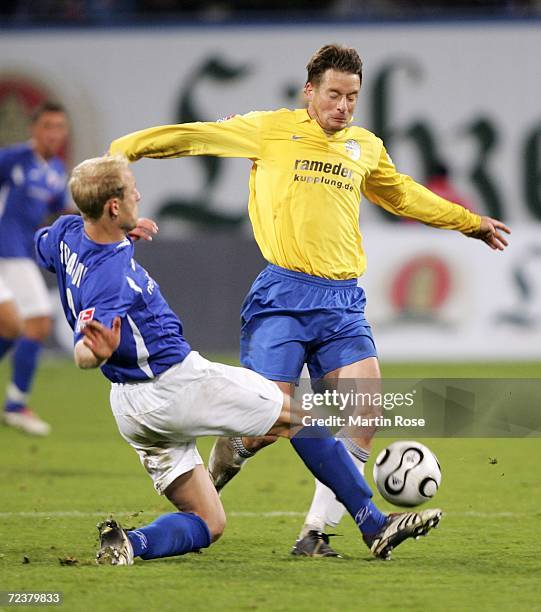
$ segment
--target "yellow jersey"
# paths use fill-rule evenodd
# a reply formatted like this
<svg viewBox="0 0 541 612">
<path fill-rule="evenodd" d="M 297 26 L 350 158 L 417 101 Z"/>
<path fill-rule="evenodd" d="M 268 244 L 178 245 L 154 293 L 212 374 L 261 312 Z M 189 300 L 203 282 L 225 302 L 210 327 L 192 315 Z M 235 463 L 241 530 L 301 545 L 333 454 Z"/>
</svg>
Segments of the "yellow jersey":
<svg viewBox="0 0 541 612">
<path fill-rule="evenodd" d="M 204 155 L 247 158 L 253 161 L 249 183 L 249 213 L 256 241 L 265 260 L 282 267 L 329 279 L 349 279 L 361 276 L 366 266 L 359 223 L 360 204 L 362 195 L 391 213 L 417 220 L 432 226 L 469 233 L 479 229 L 481 218 L 461 206 L 445 200 L 414 181 L 409 176 L 398 173 L 381 140 L 368 130 L 353 125 L 328 136 L 305 109 L 294 110 L 282 109 L 268 112 L 254 112 L 217 122 L 199 122 L 150 128 L 127 135 L 114 141 L 109 149 L 112 154 L 124 154 L 131 162 L 143 157 L 164 158 Z"/>
</svg>

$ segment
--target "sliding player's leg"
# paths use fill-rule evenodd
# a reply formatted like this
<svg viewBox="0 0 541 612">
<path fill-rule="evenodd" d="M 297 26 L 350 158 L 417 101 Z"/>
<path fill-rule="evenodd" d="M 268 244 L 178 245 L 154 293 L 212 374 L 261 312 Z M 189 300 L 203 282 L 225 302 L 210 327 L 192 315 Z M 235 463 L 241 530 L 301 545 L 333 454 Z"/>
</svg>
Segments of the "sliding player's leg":
<svg viewBox="0 0 541 612">
<path fill-rule="evenodd" d="M 247 461 L 251 458 L 260 450 L 273 443 L 278 439 L 277 436 L 264 436 L 256 437 L 234 436 L 232 437 L 223 437 L 217 438 L 212 448 L 209 458 L 209 473 L 212 480 L 217 491 L 220 492 L 226 484 L 238 474 Z M 294 391 L 294 384 L 289 382 L 275 381 L 275 383 L 283 393 L 292 396 Z"/>
<path fill-rule="evenodd" d="M 97 555 L 98 564 L 132 565 L 134 557 L 149 559 L 180 555 L 207 547 L 221 536 L 225 525 L 225 515 L 219 498 L 196 447 L 195 438 L 199 436 L 244 433 L 255 436 L 266 434 L 282 409 L 282 394 L 274 384 L 248 370 L 212 363 L 193 351 L 183 362 L 174 366 L 155 380 L 137 384 L 112 384 L 111 405 L 120 433 L 137 452 L 158 493 L 166 496 L 179 511 L 162 516 L 146 526 L 127 532 L 113 519 L 100 524 L 100 548 Z"/>
<path fill-rule="evenodd" d="M 208 547 L 222 535 L 226 523 L 225 513 L 218 495 L 203 465 L 199 464 L 189 471 L 176 478 L 165 490 L 164 494 L 179 511 L 162 515 L 148 525 L 125 532 L 116 521 L 108 520 L 100 526 L 100 548 L 97 555 L 97 562 L 101 564 L 126 565 L 132 564 L 135 556 L 146 560 L 181 555 Z"/>
</svg>

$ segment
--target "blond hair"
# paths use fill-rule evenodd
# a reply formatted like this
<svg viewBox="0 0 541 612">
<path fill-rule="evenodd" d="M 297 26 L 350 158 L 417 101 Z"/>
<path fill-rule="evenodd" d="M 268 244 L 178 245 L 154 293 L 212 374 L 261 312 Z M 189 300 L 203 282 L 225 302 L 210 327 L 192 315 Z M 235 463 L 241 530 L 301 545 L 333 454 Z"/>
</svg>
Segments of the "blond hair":
<svg viewBox="0 0 541 612">
<path fill-rule="evenodd" d="M 125 187 L 123 172 L 129 168 L 127 159 L 119 155 L 107 155 L 85 160 L 73 169 L 69 182 L 69 186 L 73 200 L 85 218 L 96 220 L 102 217 L 104 207 L 107 201 L 116 197 L 123 199 Z"/>
</svg>

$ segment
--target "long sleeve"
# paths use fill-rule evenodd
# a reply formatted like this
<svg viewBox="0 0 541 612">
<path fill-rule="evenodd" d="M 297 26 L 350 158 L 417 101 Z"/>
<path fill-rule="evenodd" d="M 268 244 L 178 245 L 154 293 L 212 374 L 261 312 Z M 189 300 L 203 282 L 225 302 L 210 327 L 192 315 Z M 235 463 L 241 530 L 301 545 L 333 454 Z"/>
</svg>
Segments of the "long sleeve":
<svg viewBox="0 0 541 612">
<path fill-rule="evenodd" d="M 254 112 L 243 115 L 238 115 L 226 120 L 217 122 L 197 122 L 184 124 L 160 126 L 131 133 L 114 141 L 110 147 L 110 154 L 123 154 L 132 162 L 144 157 L 153 158 L 171 158 L 189 156 L 208 155 L 222 157 L 240 157 L 254 160 L 259 158 L 261 150 L 262 128 L 265 117 L 270 113 Z"/>
<path fill-rule="evenodd" d="M 416 182 L 409 176 L 398 173 L 383 145 L 377 166 L 366 178 L 363 185 L 363 192 L 368 199 L 395 215 L 402 216 L 417 220 L 434 227 L 457 230 L 467 234 L 479 229 L 481 221 L 480 216 L 469 211 L 463 207 L 442 198 Z"/>
</svg>

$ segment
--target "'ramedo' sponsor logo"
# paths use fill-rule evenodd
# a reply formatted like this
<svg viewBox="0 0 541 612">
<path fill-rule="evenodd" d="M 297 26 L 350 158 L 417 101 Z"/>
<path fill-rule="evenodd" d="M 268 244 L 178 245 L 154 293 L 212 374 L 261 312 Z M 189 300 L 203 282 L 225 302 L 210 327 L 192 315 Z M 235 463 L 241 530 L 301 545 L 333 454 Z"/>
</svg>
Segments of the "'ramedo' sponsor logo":
<svg viewBox="0 0 541 612">
<path fill-rule="evenodd" d="M 350 169 L 342 165 L 342 163 L 333 164 L 329 162 L 325 163 L 317 160 L 295 160 L 294 170 L 312 171 L 321 172 L 338 176 L 349 179 L 353 179 L 353 171 Z"/>
<path fill-rule="evenodd" d="M 328 185 L 353 192 L 353 171 L 342 164 L 341 162 L 334 164 L 317 160 L 303 160 L 299 159 L 295 160 L 294 169 L 301 171 L 310 171 L 323 173 L 317 176 L 294 173 L 294 182 L 302 182 L 316 184 Z M 350 179 L 346 181 L 340 179 Z M 326 176 L 324 175 L 335 175 L 333 176 Z"/>
</svg>

